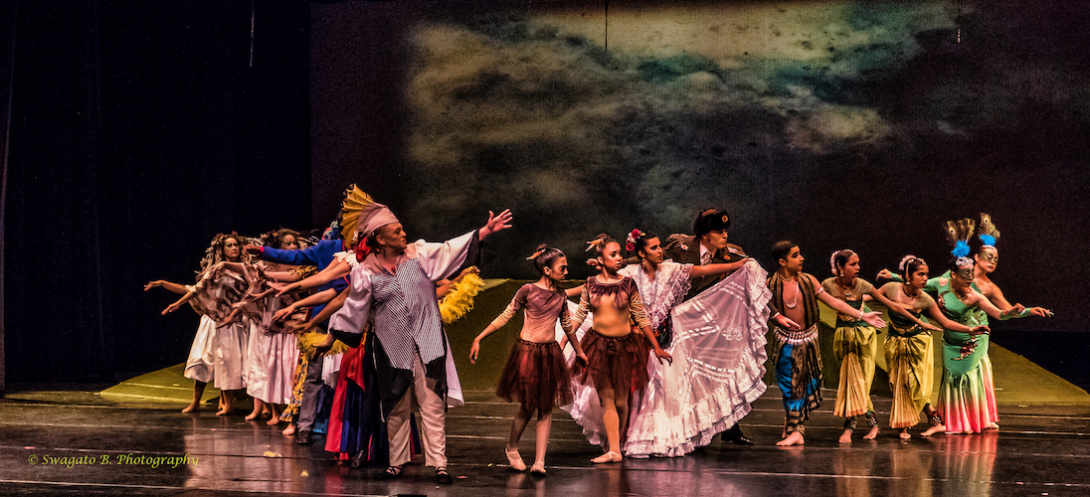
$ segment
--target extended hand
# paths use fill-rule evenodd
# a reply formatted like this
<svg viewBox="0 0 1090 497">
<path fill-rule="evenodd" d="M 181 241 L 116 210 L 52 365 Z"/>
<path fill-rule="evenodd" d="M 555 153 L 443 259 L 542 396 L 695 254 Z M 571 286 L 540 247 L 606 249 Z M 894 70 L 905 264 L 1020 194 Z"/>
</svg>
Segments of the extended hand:
<svg viewBox="0 0 1090 497">
<path fill-rule="evenodd" d="M 291 315 L 295 312 L 294 308 L 290 306 L 278 310 L 274 313 L 273 318 L 274 321 L 282 321 Z"/>
<path fill-rule="evenodd" d="M 862 317 L 863 320 L 876 328 L 882 328 L 887 326 L 887 323 L 881 319 L 881 312 L 874 311 L 869 313 L 865 313 Z"/>
<path fill-rule="evenodd" d="M 260 254 L 262 250 L 261 246 L 256 245 L 252 244 L 248 244 L 243 247 L 244 252 L 254 255 Z"/>
<path fill-rule="evenodd" d="M 942 331 L 942 328 L 933 324 L 925 322 L 923 328 L 929 331 L 936 331 L 934 332 Z"/>
<path fill-rule="evenodd" d="M 989 334 L 991 329 L 987 326 L 977 326 L 972 328 L 971 327 L 969 334 L 972 336 L 983 334 Z"/>
<path fill-rule="evenodd" d="M 654 351 L 654 352 L 660 363 L 661 364 L 664 360 L 672 365 L 672 356 L 667 352 L 663 349 L 659 348 Z"/>
<path fill-rule="evenodd" d="M 883 269 L 878 272 L 876 279 L 883 280 L 892 280 L 893 276 L 891 272 L 887 269 Z"/>
<path fill-rule="evenodd" d="M 478 356 L 480 345 L 479 341 L 475 340 L 474 341 L 471 346 L 470 354 L 470 358 L 471 364 L 475 364 Z"/>
<path fill-rule="evenodd" d="M 276 298 L 292 292 L 296 291 L 299 287 L 298 283 L 292 283 L 285 286 L 280 287 L 276 294 Z"/>
<path fill-rule="evenodd" d="M 1034 308 L 1029 308 L 1029 312 L 1037 316 L 1044 317 L 1052 317 L 1053 315 L 1052 311 L 1041 307 L 1032 307 Z"/>
<path fill-rule="evenodd" d="M 479 238 L 483 239 L 488 236 L 504 229 L 510 228 L 512 225 L 510 224 L 513 219 L 513 216 L 509 209 L 506 209 L 498 215 L 494 215 L 493 211 L 489 211 L 489 218 L 485 226 L 479 230 Z"/>
<path fill-rule="evenodd" d="M 162 282 L 161 280 L 157 280 L 147 283 L 144 287 L 144 291 L 147 291 L 153 288 L 161 286 Z"/>
</svg>

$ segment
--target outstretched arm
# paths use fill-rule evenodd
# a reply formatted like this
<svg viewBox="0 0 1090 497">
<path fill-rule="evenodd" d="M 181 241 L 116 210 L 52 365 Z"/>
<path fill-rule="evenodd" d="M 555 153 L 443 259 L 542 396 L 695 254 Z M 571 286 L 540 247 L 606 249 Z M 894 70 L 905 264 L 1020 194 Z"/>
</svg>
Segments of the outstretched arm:
<svg viewBox="0 0 1090 497">
<path fill-rule="evenodd" d="M 196 295 L 196 291 L 190 291 L 186 292 L 183 296 L 163 310 L 161 313 L 163 315 L 174 312 L 183 305 L 193 299 Z"/>
<path fill-rule="evenodd" d="M 297 291 L 315 288 L 342 277 L 350 273 L 351 267 L 348 263 L 342 260 L 336 260 L 320 272 L 304 279 L 285 286 L 277 293 L 278 296 Z"/>
<path fill-rule="evenodd" d="M 306 332 L 314 328 L 319 324 L 327 319 L 335 312 L 340 309 L 348 295 L 348 289 L 343 290 L 339 293 L 331 288 L 314 295 L 316 296 L 321 295 L 323 299 L 327 299 L 329 303 L 318 313 L 309 320 L 304 323 L 286 327 L 287 331 L 297 334 Z"/>
<path fill-rule="evenodd" d="M 144 288 L 144 292 L 156 287 L 161 287 L 173 293 L 184 295 L 187 291 L 184 285 L 163 280 L 153 280 L 146 284 Z"/>
<path fill-rule="evenodd" d="M 879 312 L 873 311 L 869 313 L 856 309 L 839 299 L 830 295 L 824 291 L 817 292 L 817 297 L 829 307 L 845 315 L 853 316 L 858 312 L 857 319 L 861 319 L 877 328 L 881 328 L 887 325 L 881 318 Z M 820 288 L 820 284 L 813 276 L 809 276 L 815 288 Z"/>
<path fill-rule="evenodd" d="M 1020 304 L 1017 304 L 1005 310 L 1001 310 L 991 303 L 988 298 L 979 292 L 973 289 L 972 293 L 974 297 L 974 303 L 978 305 L 990 316 L 996 319 L 1005 320 L 1015 317 L 1025 311 L 1025 307 Z"/>
<path fill-rule="evenodd" d="M 511 223 L 513 216 L 509 209 L 506 209 L 498 215 L 494 215 L 493 211 L 489 211 L 489 218 L 484 227 L 478 229 L 478 239 L 482 241 L 492 234 L 512 227 Z"/>
<path fill-rule="evenodd" d="M 979 326 L 971 328 L 951 320 L 941 313 L 937 305 L 931 305 L 927 311 L 929 316 L 937 322 L 944 328 L 952 331 L 972 334 L 974 335 L 983 333 L 987 333 L 991 330 L 986 326 Z"/>
<path fill-rule="evenodd" d="M 991 294 L 986 294 L 986 297 L 999 309 L 1005 311 L 1022 304 L 1010 304 L 1004 296 L 1002 291 L 994 282 L 991 286 L 992 290 Z M 1025 308 L 1025 310 L 1016 315 L 1012 316 L 1017 318 L 1026 317 L 1030 315 L 1034 315 L 1042 317 L 1052 317 L 1052 312 L 1042 307 Z"/>
<path fill-rule="evenodd" d="M 939 327 L 923 321 L 908 311 L 902 306 L 890 300 L 877 288 L 872 288 L 870 295 L 876 299 L 890 310 L 890 312 L 896 312 L 904 316 L 923 328 L 924 329 L 934 331 L 941 331 Z"/>
<path fill-rule="evenodd" d="M 740 268 L 751 259 L 747 257 L 731 263 L 716 263 L 704 265 L 694 265 L 691 270 L 690 274 L 692 278 L 699 278 L 713 275 L 717 275 L 734 271 Z"/>
</svg>

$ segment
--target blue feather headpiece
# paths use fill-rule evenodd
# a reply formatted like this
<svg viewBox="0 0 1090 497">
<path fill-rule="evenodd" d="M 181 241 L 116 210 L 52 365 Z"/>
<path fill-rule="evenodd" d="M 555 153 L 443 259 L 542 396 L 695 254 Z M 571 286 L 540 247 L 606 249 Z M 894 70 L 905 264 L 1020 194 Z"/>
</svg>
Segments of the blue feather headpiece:
<svg viewBox="0 0 1090 497">
<path fill-rule="evenodd" d="M 981 241 L 984 245 L 984 246 L 995 247 L 996 243 L 996 239 L 992 236 L 987 234 L 982 234 L 978 236 Z"/>
<path fill-rule="evenodd" d="M 965 241 L 959 240 L 956 243 L 954 248 L 951 252 L 954 257 L 958 258 L 967 257 L 970 253 L 970 247 Z"/>
</svg>

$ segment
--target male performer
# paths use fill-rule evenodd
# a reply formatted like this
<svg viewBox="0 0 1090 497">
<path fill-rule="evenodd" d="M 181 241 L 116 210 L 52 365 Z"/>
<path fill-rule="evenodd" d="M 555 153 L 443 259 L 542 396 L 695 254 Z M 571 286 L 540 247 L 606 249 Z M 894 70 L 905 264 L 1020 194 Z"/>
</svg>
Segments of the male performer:
<svg viewBox="0 0 1090 497">
<path fill-rule="evenodd" d="M 769 279 L 768 285 L 773 294 L 772 299 L 773 305 L 782 310 L 793 323 L 803 323 L 802 327 L 774 326 L 775 343 L 773 349 L 773 363 L 776 369 L 777 382 L 783 394 L 783 400 L 786 413 L 784 437 L 777 445 L 784 446 L 804 444 L 804 424 L 812 411 L 820 406 L 822 373 L 817 327 L 820 314 L 817 304 L 818 299 L 838 312 L 857 317 L 878 328 L 886 326 L 879 312 L 865 313 L 826 293 L 817 279 L 811 275 L 802 272 L 803 257 L 798 246 L 791 241 L 780 241 L 772 246 L 772 255 L 779 267 Z"/>
<path fill-rule="evenodd" d="M 735 262 L 748 257 L 739 245 L 728 243 L 728 229 L 730 225 L 730 218 L 727 212 L 719 209 L 710 208 L 699 212 L 693 224 L 694 235 L 673 234 L 668 237 L 665 246 L 666 256 L 675 262 L 699 265 L 715 263 Z M 688 300 L 725 278 L 728 274 L 721 274 L 692 279 L 691 288 L 685 300 Z M 743 434 L 736 424 L 722 433 L 722 439 L 740 445 L 753 445 L 754 441 Z M 774 308 L 771 314 L 776 322 L 787 328 L 798 327 Z"/>
</svg>

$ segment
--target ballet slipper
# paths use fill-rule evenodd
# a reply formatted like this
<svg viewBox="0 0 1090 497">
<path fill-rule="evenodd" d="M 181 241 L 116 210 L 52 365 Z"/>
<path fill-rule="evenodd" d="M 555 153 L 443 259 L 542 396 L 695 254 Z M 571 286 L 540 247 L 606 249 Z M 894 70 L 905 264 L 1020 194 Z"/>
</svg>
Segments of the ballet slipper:
<svg viewBox="0 0 1090 497">
<path fill-rule="evenodd" d="M 610 463 L 619 462 L 622 460 L 622 456 L 618 452 L 610 451 L 602 455 L 592 459 L 591 462 L 597 464 Z"/>
<path fill-rule="evenodd" d="M 511 468 L 517 471 L 521 472 L 526 470 L 527 468 L 524 462 L 518 452 L 517 448 L 512 449 L 508 447 L 505 451 L 506 456 L 509 462 Z"/>
</svg>

